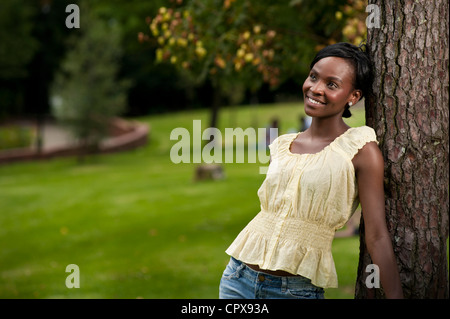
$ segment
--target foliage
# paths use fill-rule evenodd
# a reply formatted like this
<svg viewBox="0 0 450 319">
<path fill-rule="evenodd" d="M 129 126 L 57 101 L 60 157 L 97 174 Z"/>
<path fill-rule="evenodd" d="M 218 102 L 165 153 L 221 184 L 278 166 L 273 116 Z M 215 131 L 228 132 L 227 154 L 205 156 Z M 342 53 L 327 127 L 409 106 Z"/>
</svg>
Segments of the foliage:
<svg viewBox="0 0 450 319">
<path fill-rule="evenodd" d="M 0 38 L 2 42 L 0 52 L 0 79 L 24 78 L 27 74 L 26 64 L 30 61 L 38 47 L 38 43 L 32 35 L 32 19 L 36 12 L 33 7 L 27 0 L 4 0 L 0 2 Z"/>
<path fill-rule="evenodd" d="M 23 81 L 29 74 L 27 67 L 28 63 L 32 60 L 33 56 L 39 47 L 39 43 L 34 37 L 32 33 L 33 25 L 33 19 L 36 15 L 36 10 L 30 2 L 25 0 L 5 0 L 0 2 L 0 39 L 1 43 L 0 52 L 0 119 L 13 111 L 15 104 L 20 104 L 22 99 L 17 92 L 22 91 L 21 85 Z"/>
<path fill-rule="evenodd" d="M 18 148 L 27 147 L 31 145 L 33 139 L 33 135 L 31 129 L 27 127 L 19 126 L 7 126 L 3 127 L 0 127 L 0 151 L 4 149 Z"/>
<path fill-rule="evenodd" d="M 171 8 L 161 7 L 155 16 L 145 18 L 150 30 L 148 34 L 143 32 L 139 34 L 139 41 L 150 41 L 157 46 L 156 61 L 170 63 L 177 66 L 181 70 L 201 82 L 207 78 L 226 91 L 233 92 L 240 86 L 255 91 L 266 81 L 274 89 L 289 78 L 302 79 L 309 69 L 309 63 L 316 52 L 325 45 L 343 40 L 341 31 L 348 19 L 336 19 L 336 12 L 347 5 L 348 1 L 308 0 L 299 0 L 288 2 L 269 0 L 258 1 L 254 0 L 237 1 L 233 0 L 209 0 L 205 1 L 193 0 L 184 2 L 180 0 L 172 0 Z"/>
<path fill-rule="evenodd" d="M 108 21 L 112 20 L 119 24 L 121 29 L 121 45 L 123 53 L 120 63 L 119 74 L 121 78 L 132 79 L 133 82 L 127 93 L 127 109 L 124 114 L 128 116 L 146 115 L 150 113 L 167 112 L 174 110 L 186 108 L 187 104 L 196 104 L 196 96 L 187 97 L 186 91 L 191 86 L 185 81 L 181 81 L 181 77 L 173 67 L 165 67 L 148 62 L 154 60 L 155 50 L 151 43 L 142 44 L 136 41 L 136 35 L 145 25 L 144 14 L 155 13 L 165 4 L 167 0 L 154 0 L 150 1 L 134 0 L 89 0 L 90 8 L 103 20 Z"/>
<path fill-rule="evenodd" d="M 340 11 L 336 11 L 336 19 L 345 21 L 345 25 L 342 30 L 343 39 L 345 42 L 349 42 L 357 46 L 366 41 L 367 37 L 367 28 L 365 22 L 367 15 L 365 11 L 365 8 L 367 4 L 365 0 L 348 0 L 348 4 L 342 6 Z"/>
<path fill-rule="evenodd" d="M 83 27 L 79 29 L 80 34 L 71 38 L 72 46 L 61 66 L 61 71 L 57 74 L 53 88 L 52 105 L 53 114 L 60 120 L 68 125 L 83 145 L 95 147 L 106 134 L 109 120 L 113 117 L 118 115 L 124 110 L 126 98 L 125 94 L 128 83 L 116 81 L 119 60 L 121 56 L 120 39 L 120 30 L 117 24 L 112 23 L 108 24 L 98 18 L 90 11 L 82 7 L 83 11 L 81 11 Z"/>
<path fill-rule="evenodd" d="M 154 18 L 146 17 L 151 33 L 151 40 L 155 41 L 159 47 L 156 51 L 156 62 L 162 62 L 166 61 L 176 66 L 184 74 L 196 83 L 202 83 L 208 78 L 215 88 L 219 88 L 231 97 L 241 87 L 246 87 L 254 91 L 260 87 L 263 81 L 269 83 L 273 88 L 279 84 L 279 68 L 274 63 L 276 31 L 261 23 L 252 24 L 256 11 L 248 1 L 225 1 L 209 0 L 207 1 L 192 1 L 184 4 L 180 1 L 176 1 L 175 6 L 171 8 L 161 7 Z M 150 39 L 148 35 L 140 33 L 138 38 L 142 41 Z"/>
<path fill-rule="evenodd" d="M 343 40 L 353 41 L 350 27 L 342 34 L 344 28 L 358 12 L 360 30 L 366 17 L 362 0 L 238 0 L 189 0 L 154 0 L 150 1 L 132 0 L 89 0 L 90 10 L 103 21 L 114 21 L 120 25 L 121 33 L 120 45 L 123 53 L 118 69 L 118 77 L 133 79 L 133 84 L 127 94 L 128 105 L 125 114 L 132 115 L 145 114 L 211 105 L 211 82 L 220 79 L 222 89 L 232 105 L 239 103 L 244 99 L 250 100 L 248 90 L 255 92 L 264 82 L 271 83 L 274 90 L 267 92 L 268 83 L 262 86 L 272 100 L 277 93 L 297 94 L 295 88 L 303 82 L 313 55 L 324 45 Z M 69 3 L 79 3 L 79 0 L 47 0 L 43 1 L 5 0 L 0 2 L 0 37 L 2 44 L 0 51 L 0 116 L 48 114 L 49 110 L 49 88 L 60 65 L 63 56 L 70 46 L 65 46 L 67 36 L 79 34 L 80 30 L 65 28 L 66 15 L 65 8 Z M 156 49 L 163 49 L 149 29 L 141 34 L 141 39 L 149 39 L 144 44 L 136 41 L 136 34 L 145 29 L 145 15 L 154 20 L 162 6 L 180 13 L 182 21 L 186 23 L 183 13 L 189 10 L 195 33 L 206 52 L 202 60 L 196 61 L 195 46 L 177 47 L 176 64 L 170 63 L 172 54 L 156 66 L 153 62 L 156 58 Z M 258 50 L 254 50 L 269 30 L 276 36 Z M 203 74 L 205 81 L 198 89 L 193 84 L 193 78 L 199 80 Z M 183 54 L 189 56 L 190 70 L 183 68 Z M 240 50 L 239 59 L 235 59 L 242 44 L 246 44 L 244 59 Z M 251 35 L 246 42 L 238 43 L 240 35 L 246 38 L 249 31 Z M 259 26 L 260 34 L 255 33 Z"/>
</svg>

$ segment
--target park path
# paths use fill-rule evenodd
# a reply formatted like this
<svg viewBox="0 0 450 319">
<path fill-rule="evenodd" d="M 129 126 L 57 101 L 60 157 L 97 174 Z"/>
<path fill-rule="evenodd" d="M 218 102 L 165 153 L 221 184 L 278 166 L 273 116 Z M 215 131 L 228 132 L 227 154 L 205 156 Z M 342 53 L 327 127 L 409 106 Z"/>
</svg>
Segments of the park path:
<svg viewBox="0 0 450 319">
<path fill-rule="evenodd" d="M 46 122 L 43 129 L 43 149 L 53 149 L 57 147 L 61 147 L 72 146 L 76 145 L 76 140 L 70 132 L 63 126 L 56 123 Z"/>
<path fill-rule="evenodd" d="M 43 150 L 53 150 L 56 148 L 63 148 L 68 147 L 77 146 L 77 140 L 70 131 L 70 130 L 63 125 L 57 123 L 53 121 L 45 121 L 43 129 Z M 107 137 L 103 139 L 103 143 L 111 140 L 111 137 Z"/>
</svg>

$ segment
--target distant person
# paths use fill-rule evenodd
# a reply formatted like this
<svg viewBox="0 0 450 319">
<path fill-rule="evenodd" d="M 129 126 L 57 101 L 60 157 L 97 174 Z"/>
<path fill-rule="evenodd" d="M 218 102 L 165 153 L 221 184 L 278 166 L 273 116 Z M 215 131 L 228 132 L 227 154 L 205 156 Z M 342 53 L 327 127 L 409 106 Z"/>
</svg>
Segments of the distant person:
<svg viewBox="0 0 450 319">
<path fill-rule="evenodd" d="M 308 115 L 304 116 L 302 115 L 300 118 L 300 132 L 304 132 L 305 131 L 310 127 L 312 122 L 312 118 L 309 116 Z"/>
<path fill-rule="evenodd" d="M 324 288 L 338 287 L 337 276 L 331 249 L 336 230 L 344 226 L 360 203 L 364 213 L 365 241 L 373 263 L 379 266 L 381 284 L 387 298 L 403 298 L 397 265 L 386 223 L 384 201 L 384 166 L 383 157 L 378 147 L 375 132 L 371 127 L 348 127 L 342 118 L 351 116 L 349 108 L 360 100 L 370 89 L 373 74 L 368 54 L 352 44 L 338 43 L 326 47 L 318 52 L 310 66 L 310 72 L 303 85 L 305 114 L 312 117 L 311 127 L 305 132 L 281 135 L 270 144 L 271 162 L 265 179 L 258 191 L 261 210 L 240 233 L 225 252 L 231 257 L 220 281 L 219 297 L 224 299 L 247 298 L 252 299 L 265 298 L 324 299 Z"/>
<path fill-rule="evenodd" d="M 269 146 L 278 135 L 277 133 L 274 137 L 273 134 L 270 134 L 271 131 L 270 128 L 279 130 L 279 121 L 277 118 L 273 118 L 271 121 L 271 122 L 267 128 L 266 126 L 266 146 Z"/>
</svg>

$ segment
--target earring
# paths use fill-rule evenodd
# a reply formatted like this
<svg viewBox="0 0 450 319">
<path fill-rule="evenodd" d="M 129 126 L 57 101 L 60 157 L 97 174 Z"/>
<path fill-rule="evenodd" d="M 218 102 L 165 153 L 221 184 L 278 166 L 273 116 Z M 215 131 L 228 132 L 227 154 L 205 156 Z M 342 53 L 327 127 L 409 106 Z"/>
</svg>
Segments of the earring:
<svg viewBox="0 0 450 319">
<path fill-rule="evenodd" d="M 349 107 L 350 107 L 354 104 L 351 102 L 348 103 Z"/>
</svg>

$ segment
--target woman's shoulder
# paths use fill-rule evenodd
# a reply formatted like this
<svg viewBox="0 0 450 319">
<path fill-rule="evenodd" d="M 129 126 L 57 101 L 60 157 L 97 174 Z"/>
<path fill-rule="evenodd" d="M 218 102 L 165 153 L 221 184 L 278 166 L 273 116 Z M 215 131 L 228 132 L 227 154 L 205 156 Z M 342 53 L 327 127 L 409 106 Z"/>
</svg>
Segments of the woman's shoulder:
<svg viewBox="0 0 450 319">
<path fill-rule="evenodd" d="M 374 129 L 368 126 L 362 126 L 358 127 L 353 127 L 349 129 L 348 134 L 346 134 L 346 140 L 345 142 L 360 148 L 369 142 L 374 142 L 378 143 L 376 133 Z"/>
<path fill-rule="evenodd" d="M 350 132 L 349 136 L 354 137 L 365 137 L 372 138 L 376 140 L 376 134 L 375 130 L 371 127 L 364 125 L 365 126 L 354 127 L 350 128 Z"/>
<path fill-rule="evenodd" d="M 337 144 L 351 159 L 364 148 L 368 144 L 372 144 L 378 147 L 378 143 L 376 134 L 374 129 L 368 126 L 362 126 L 358 127 L 351 127 L 344 136 Z"/>
</svg>

